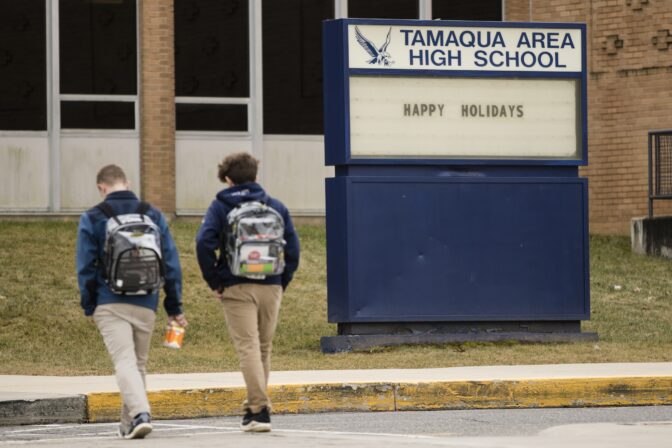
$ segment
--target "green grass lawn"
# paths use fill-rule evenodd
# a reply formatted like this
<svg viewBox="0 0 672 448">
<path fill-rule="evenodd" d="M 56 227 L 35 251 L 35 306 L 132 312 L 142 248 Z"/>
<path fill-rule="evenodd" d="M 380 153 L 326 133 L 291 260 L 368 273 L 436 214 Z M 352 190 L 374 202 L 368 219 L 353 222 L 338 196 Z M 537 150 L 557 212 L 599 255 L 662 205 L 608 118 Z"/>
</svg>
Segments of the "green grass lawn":
<svg viewBox="0 0 672 448">
<path fill-rule="evenodd" d="M 304 226 L 298 228 L 302 245 L 302 264 L 285 296 L 274 346 L 273 369 L 278 370 L 371 368 L 412 368 L 474 365 L 654 361 L 672 361 L 672 262 L 633 255 L 626 237 L 591 237 L 591 288 L 592 320 L 584 323 L 584 330 L 599 332 L 600 343 L 550 344 L 518 344 L 514 343 L 395 347 L 363 353 L 324 355 L 319 350 L 319 337 L 336 334 L 336 327 L 326 322 L 325 232 L 323 227 Z M 0 222 L 0 374 L 66 375 L 111 374 L 114 370 L 94 324 L 85 318 L 79 306 L 74 249 L 77 225 L 73 222 Z M 193 240 L 198 224 L 178 221 L 172 228 L 180 253 L 184 276 L 185 311 L 190 322 L 184 347 L 179 351 L 161 347 L 165 314 L 161 308 L 148 369 L 153 373 L 225 371 L 237 370 L 238 362 L 228 337 L 221 308 L 201 279 L 195 257 Z"/>
</svg>

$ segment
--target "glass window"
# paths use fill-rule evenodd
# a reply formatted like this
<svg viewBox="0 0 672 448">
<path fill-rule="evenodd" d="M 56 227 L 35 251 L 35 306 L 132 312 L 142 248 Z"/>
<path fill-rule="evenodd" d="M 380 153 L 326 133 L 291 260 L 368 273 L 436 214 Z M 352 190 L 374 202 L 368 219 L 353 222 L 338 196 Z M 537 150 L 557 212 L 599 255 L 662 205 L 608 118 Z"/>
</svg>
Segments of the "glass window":
<svg viewBox="0 0 672 448">
<path fill-rule="evenodd" d="M 61 101 L 61 129 L 126 129 L 131 130 L 135 128 L 135 106 L 133 102 L 75 101 Z"/>
<path fill-rule="evenodd" d="M 136 28 L 136 0 L 60 0 L 59 5 L 60 55 L 60 92 L 66 94 L 108 94 L 135 95 L 137 91 L 137 51 Z"/>
<path fill-rule="evenodd" d="M 243 98 L 250 98 L 249 45 L 249 15 L 248 2 L 239 0 L 175 0 L 175 48 L 176 80 L 175 91 L 177 97 Z M 176 130 L 181 131 L 240 131 L 244 132 L 248 131 L 247 112 L 248 105 L 216 104 L 200 104 L 196 101 L 192 103 L 176 103 Z"/>
<path fill-rule="evenodd" d="M 348 16 L 351 18 L 375 18 L 398 19 L 417 19 L 419 16 L 419 0 L 348 0 Z"/>
<path fill-rule="evenodd" d="M 46 34 L 45 0 L 0 0 L 0 130 L 47 130 Z"/>
<path fill-rule="evenodd" d="M 221 104 L 190 104 L 178 103 L 176 106 L 176 129 L 184 131 L 235 131 L 244 132 L 248 131 L 247 106 L 243 105 Z"/>
<path fill-rule="evenodd" d="M 432 13 L 433 19 L 456 20 L 502 21 L 502 0 L 433 0 L 432 7 Z"/>
<path fill-rule="evenodd" d="M 264 134 L 323 134 L 322 85 L 322 20 L 334 18 L 334 0 L 262 0 L 263 66 Z"/>
<path fill-rule="evenodd" d="M 175 38 L 176 96 L 217 97 L 249 97 L 249 18 L 247 1 L 235 0 L 175 0 Z"/>
</svg>

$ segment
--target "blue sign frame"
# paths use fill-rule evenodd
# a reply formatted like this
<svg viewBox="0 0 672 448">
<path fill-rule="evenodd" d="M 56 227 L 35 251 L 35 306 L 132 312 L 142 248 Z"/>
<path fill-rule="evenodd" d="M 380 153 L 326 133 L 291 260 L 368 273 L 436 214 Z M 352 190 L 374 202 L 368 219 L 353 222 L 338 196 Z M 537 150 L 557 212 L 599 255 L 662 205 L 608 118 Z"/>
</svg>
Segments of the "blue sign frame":
<svg viewBox="0 0 672 448">
<path fill-rule="evenodd" d="M 588 164 L 587 123 L 586 26 L 581 24 L 439 21 L 363 19 L 338 19 L 323 22 L 325 151 L 325 164 L 335 166 L 335 176 L 326 180 L 328 322 L 353 323 L 505 321 L 574 321 L 590 319 L 588 180 L 579 176 L 579 167 Z M 581 152 L 573 159 L 529 157 L 525 158 L 404 157 L 352 157 L 350 142 L 350 76 L 512 79 L 571 79 L 577 81 L 577 145 Z M 372 68 L 349 68 L 348 33 L 349 25 L 372 25 L 420 27 L 500 28 L 580 30 L 580 72 L 447 70 Z"/>
<path fill-rule="evenodd" d="M 338 19 L 325 21 L 323 46 L 324 62 L 324 89 L 332 94 L 325 96 L 324 108 L 325 130 L 325 159 L 327 165 L 501 165 L 580 166 L 588 165 L 588 157 L 586 46 L 586 24 L 487 22 L 398 20 L 376 19 Z M 379 76 L 487 78 L 513 79 L 517 78 L 552 79 L 576 79 L 580 85 L 580 124 L 581 158 L 573 159 L 519 158 L 391 158 L 377 158 L 351 157 L 350 144 L 350 75 Z M 424 26 L 508 28 L 524 28 L 537 29 L 544 28 L 581 30 L 582 71 L 578 72 L 518 71 L 427 70 L 370 69 L 349 69 L 348 32 L 349 25 L 388 25 L 420 27 Z M 325 57 L 330 54 L 343 55 L 338 58 Z"/>
<path fill-rule="evenodd" d="M 338 176 L 327 180 L 327 201 L 339 209 L 327 214 L 327 242 L 328 322 L 412 322 L 586 320 L 590 318 L 588 198 L 588 181 L 584 178 L 558 177 L 498 177 L 370 176 Z M 442 204 L 441 208 L 433 207 L 424 195 L 429 191 Z M 423 269 L 432 266 L 442 271 L 440 276 Z M 399 203 L 401 196 L 408 197 L 409 205 Z M 440 233 L 450 232 L 454 237 L 440 238 Z M 423 231 L 418 234 L 409 230 L 414 227 Z M 478 218 L 495 215 L 497 220 Z M 554 205 L 547 209 L 542 208 L 545 203 Z M 478 240 L 473 247 L 470 240 Z M 399 235 L 410 231 L 411 235 Z"/>
</svg>

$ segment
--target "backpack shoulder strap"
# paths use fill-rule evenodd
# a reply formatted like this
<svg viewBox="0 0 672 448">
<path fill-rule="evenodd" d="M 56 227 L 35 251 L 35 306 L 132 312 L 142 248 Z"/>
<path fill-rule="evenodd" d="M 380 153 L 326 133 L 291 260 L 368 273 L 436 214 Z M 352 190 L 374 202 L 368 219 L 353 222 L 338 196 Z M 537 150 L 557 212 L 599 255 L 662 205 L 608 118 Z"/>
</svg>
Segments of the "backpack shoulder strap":
<svg viewBox="0 0 672 448">
<path fill-rule="evenodd" d="M 243 206 L 246 202 L 240 202 L 231 208 L 226 215 L 226 221 L 229 225 L 230 224 L 232 223 L 234 219 L 238 217 L 239 213 Z"/>
<path fill-rule="evenodd" d="M 278 217 L 279 217 L 282 222 L 283 226 L 285 225 L 285 220 L 280 211 L 272 206 L 271 203 L 272 198 L 269 196 L 267 196 L 267 201 L 263 203 L 266 205 L 268 210 L 272 213 Z"/>
<path fill-rule="evenodd" d="M 121 225 L 121 221 L 117 218 L 117 214 L 112 206 L 108 203 L 104 201 L 97 205 L 97 208 L 109 219 L 114 219 L 117 223 L 117 224 Z"/>
<path fill-rule="evenodd" d="M 147 214 L 151 207 L 149 203 L 142 201 L 138 204 L 137 210 L 136 208 L 136 213 L 142 216 Z M 144 221 L 144 216 L 143 219 Z"/>
</svg>

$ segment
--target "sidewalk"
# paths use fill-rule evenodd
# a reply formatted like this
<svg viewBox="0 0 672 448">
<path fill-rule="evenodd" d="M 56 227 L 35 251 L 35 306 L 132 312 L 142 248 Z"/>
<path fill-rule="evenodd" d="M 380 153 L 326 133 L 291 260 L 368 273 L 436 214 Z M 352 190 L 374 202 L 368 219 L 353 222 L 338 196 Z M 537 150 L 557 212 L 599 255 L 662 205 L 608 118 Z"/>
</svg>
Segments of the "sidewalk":
<svg viewBox="0 0 672 448">
<path fill-rule="evenodd" d="M 672 363 L 616 363 L 612 364 L 581 364 L 463 367 L 454 368 L 314 371 L 272 371 L 269 385 L 275 413 L 301 413 L 343 411 L 399 411 L 404 410 L 611 406 L 656 405 L 672 404 Z M 0 375 L 0 425 L 66 422 L 93 422 L 114 421 L 118 419 L 120 400 L 114 376 L 61 377 Z M 168 374 L 148 375 L 147 382 L 153 417 L 159 419 L 238 415 L 245 396 L 244 384 L 240 372 L 220 373 Z"/>
</svg>

